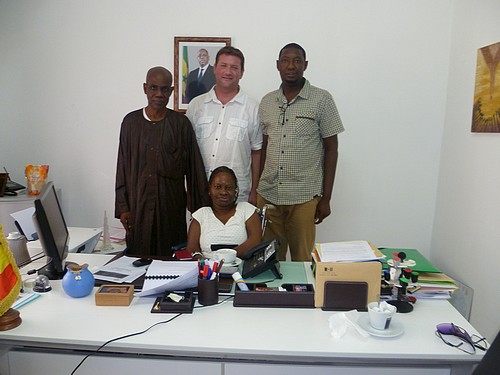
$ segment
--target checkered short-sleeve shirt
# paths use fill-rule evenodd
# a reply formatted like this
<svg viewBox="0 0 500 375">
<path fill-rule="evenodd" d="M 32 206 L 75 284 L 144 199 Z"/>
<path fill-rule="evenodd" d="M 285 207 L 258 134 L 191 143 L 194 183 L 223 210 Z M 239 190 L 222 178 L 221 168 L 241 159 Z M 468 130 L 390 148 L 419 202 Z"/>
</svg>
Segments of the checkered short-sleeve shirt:
<svg viewBox="0 0 500 375">
<path fill-rule="evenodd" d="M 272 203 L 278 205 L 287 205 L 304 203 L 323 193 L 323 161 L 324 155 L 323 138 L 331 137 L 345 130 L 343 126 L 334 101 L 331 95 L 328 91 L 313 86 L 306 80 L 304 86 L 296 98 L 289 103 L 284 95 L 281 88 L 266 95 L 262 100 L 259 108 L 260 118 L 263 134 L 268 136 L 265 165 L 258 187 L 259 194 Z"/>
</svg>

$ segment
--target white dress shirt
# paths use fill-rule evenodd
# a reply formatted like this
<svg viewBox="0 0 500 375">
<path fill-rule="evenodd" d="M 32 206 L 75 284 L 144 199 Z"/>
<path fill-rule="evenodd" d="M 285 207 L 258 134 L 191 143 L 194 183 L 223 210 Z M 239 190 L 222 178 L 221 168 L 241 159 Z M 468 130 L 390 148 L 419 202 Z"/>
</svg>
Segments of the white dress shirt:
<svg viewBox="0 0 500 375">
<path fill-rule="evenodd" d="M 258 111 L 259 103 L 241 91 L 230 101 L 223 105 L 217 98 L 213 87 L 210 91 L 193 99 L 190 103 L 186 114 L 193 125 L 204 162 L 208 179 L 214 169 L 220 166 L 226 166 L 233 169 L 238 179 L 239 191 L 238 201 L 247 201 L 252 182 L 251 173 L 251 152 L 262 148 L 262 131 L 260 127 Z"/>
</svg>

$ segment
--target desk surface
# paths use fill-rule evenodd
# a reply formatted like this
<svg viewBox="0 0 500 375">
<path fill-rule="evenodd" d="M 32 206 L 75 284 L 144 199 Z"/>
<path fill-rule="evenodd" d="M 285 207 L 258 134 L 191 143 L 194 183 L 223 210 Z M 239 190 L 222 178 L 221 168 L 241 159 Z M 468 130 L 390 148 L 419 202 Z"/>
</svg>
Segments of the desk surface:
<svg viewBox="0 0 500 375">
<path fill-rule="evenodd" d="M 168 323 L 159 325 L 144 334 L 117 341 L 103 348 L 101 352 L 112 352 L 154 354 L 167 356 L 247 360 L 284 361 L 291 363 L 325 364 L 332 363 L 396 363 L 429 365 L 434 364 L 453 364 L 476 363 L 481 360 L 483 354 L 469 355 L 444 344 L 434 333 L 436 324 L 451 321 L 472 333 L 479 334 L 446 300 L 418 300 L 412 313 L 397 315 L 397 319 L 404 325 L 405 331 L 402 336 L 395 338 L 362 337 L 352 329 L 339 340 L 331 336 L 327 320 L 333 313 L 318 309 L 234 308 L 231 300 L 219 305 L 196 308 L 192 314 L 183 315 Z M 52 281 L 53 290 L 19 309 L 23 322 L 19 327 L 5 332 L 0 332 L 0 344 L 10 346 L 49 347 L 49 348 L 94 350 L 108 340 L 127 334 L 141 331 L 156 323 L 170 319 L 175 314 L 150 314 L 154 297 L 134 298 L 129 307 L 95 305 L 94 293 L 84 298 L 76 299 L 67 296 L 62 289 L 60 281 Z M 110 258 L 105 255 L 71 254 L 70 259 L 82 263 L 98 259 L 102 262 Z"/>
</svg>

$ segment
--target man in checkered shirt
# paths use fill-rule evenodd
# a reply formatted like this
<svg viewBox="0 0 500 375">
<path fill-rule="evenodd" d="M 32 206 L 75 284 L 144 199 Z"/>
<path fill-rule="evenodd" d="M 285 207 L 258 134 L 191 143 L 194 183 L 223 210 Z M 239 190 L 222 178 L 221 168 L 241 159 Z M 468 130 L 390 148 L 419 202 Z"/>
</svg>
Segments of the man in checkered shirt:
<svg viewBox="0 0 500 375">
<path fill-rule="evenodd" d="M 292 261 L 310 261 L 316 233 L 315 224 L 321 223 L 331 212 L 330 206 L 338 155 L 338 145 L 337 134 L 341 133 L 344 129 L 334 101 L 329 92 L 311 85 L 303 76 L 308 64 L 305 50 L 297 43 L 289 43 L 281 49 L 277 63 L 277 68 L 280 73 L 282 83 L 279 89 L 271 92 L 264 96 L 259 107 L 260 120 L 263 131 L 263 141 L 257 205 L 261 210 L 267 203 L 266 217 L 269 221 L 266 230 L 264 239 L 278 238 L 280 242 L 279 259 L 284 261 L 289 246 Z"/>
</svg>

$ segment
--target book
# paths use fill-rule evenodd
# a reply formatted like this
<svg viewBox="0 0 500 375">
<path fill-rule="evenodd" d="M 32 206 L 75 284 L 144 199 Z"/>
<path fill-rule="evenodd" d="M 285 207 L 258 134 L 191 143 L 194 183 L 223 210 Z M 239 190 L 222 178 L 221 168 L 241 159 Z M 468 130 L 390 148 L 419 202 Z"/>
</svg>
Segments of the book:
<svg viewBox="0 0 500 375">
<path fill-rule="evenodd" d="M 180 291 L 196 287 L 198 284 L 198 274 L 199 270 L 197 261 L 168 261 L 154 260 L 149 266 L 145 276 L 143 287 L 141 292 L 135 293 L 135 296 L 141 297 L 161 294 L 167 291 Z"/>
</svg>

